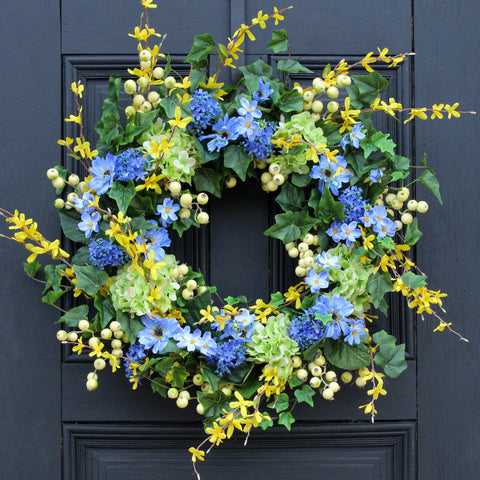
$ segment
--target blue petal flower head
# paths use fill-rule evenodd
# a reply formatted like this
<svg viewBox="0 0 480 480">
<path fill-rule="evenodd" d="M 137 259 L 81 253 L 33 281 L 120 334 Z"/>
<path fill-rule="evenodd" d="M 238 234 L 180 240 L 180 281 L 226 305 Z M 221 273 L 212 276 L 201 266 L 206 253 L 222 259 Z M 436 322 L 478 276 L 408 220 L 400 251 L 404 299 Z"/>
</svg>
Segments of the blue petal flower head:
<svg viewBox="0 0 480 480">
<path fill-rule="evenodd" d="M 333 268 L 338 269 L 342 267 L 338 264 L 339 260 L 338 256 L 329 256 L 324 250 L 322 253 L 316 256 L 315 260 L 325 271 L 329 270 Z"/>
<path fill-rule="evenodd" d="M 260 128 L 254 132 L 254 134 L 243 141 L 242 144 L 244 146 L 246 151 L 249 156 L 254 157 L 258 160 L 264 161 L 273 154 L 273 148 L 271 142 L 271 138 L 275 129 L 273 122 L 266 122 L 265 128 Z"/>
<path fill-rule="evenodd" d="M 336 242 L 339 242 L 343 240 L 345 240 L 346 236 L 345 237 L 345 232 L 342 231 L 341 226 L 342 228 L 342 223 L 337 220 L 336 220 L 332 223 L 331 227 L 325 232 Z"/>
<path fill-rule="evenodd" d="M 383 177 L 383 173 L 381 169 L 379 168 L 375 169 L 372 169 L 369 174 L 369 178 L 372 183 L 378 183 L 378 180 Z"/>
<path fill-rule="evenodd" d="M 219 151 L 228 144 L 229 140 L 236 140 L 240 135 L 238 128 L 239 117 L 235 117 L 229 118 L 228 114 L 225 114 L 224 119 L 220 118 L 212 128 L 216 133 L 205 135 L 199 137 L 200 140 L 211 139 L 207 144 L 208 152 Z"/>
<path fill-rule="evenodd" d="M 202 333 L 200 329 L 197 329 L 192 333 L 189 326 L 186 326 L 182 329 L 175 335 L 174 339 L 178 342 L 177 345 L 178 348 L 182 349 L 186 348 L 188 352 L 192 352 L 196 350 L 208 350 L 212 351 L 213 347 L 212 340 L 210 336 L 210 332 L 205 332 L 209 334 L 205 338 L 202 337 Z"/>
<path fill-rule="evenodd" d="M 115 160 L 115 172 L 114 179 L 126 182 L 129 180 L 139 181 L 140 180 L 144 180 L 150 165 L 149 159 L 143 155 L 140 151 L 132 149 L 128 149 L 117 156 Z"/>
<path fill-rule="evenodd" d="M 259 123 L 255 121 L 253 116 L 251 113 L 247 113 L 244 117 L 238 117 L 237 132 L 244 137 L 248 138 L 252 137 L 259 128 Z"/>
<path fill-rule="evenodd" d="M 360 142 L 364 137 L 365 139 L 365 134 L 361 132 L 362 128 L 364 127 L 361 121 L 354 126 L 350 132 L 349 136 L 351 144 L 353 147 L 358 149 L 360 146 Z"/>
<path fill-rule="evenodd" d="M 343 334 L 348 333 L 348 329 L 349 329 L 347 317 L 353 313 L 354 309 L 353 305 L 343 297 L 339 296 L 333 296 L 330 300 L 327 296 L 322 296 L 317 299 L 315 304 L 312 308 L 313 311 L 317 313 L 322 317 L 327 317 L 327 321 L 325 325 L 325 337 L 334 339 L 338 339 Z"/>
<path fill-rule="evenodd" d="M 310 290 L 314 293 L 318 293 L 321 288 L 325 288 L 329 286 L 328 272 L 324 271 L 318 274 L 317 274 L 313 269 L 309 270 L 305 279 L 305 283 L 310 286 Z"/>
<path fill-rule="evenodd" d="M 214 355 L 217 349 L 217 342 L 211 336 L 211 332 L 207 330 L 201 338 L 201 341 L 198 347 L 197 347 L 202 354 L 207 355 Z"/>
<path fill-rule="evenodd" d="M 89 263 L 94 266 L 98 270 L 103 270 L 108 266 L 116 267 L 124 265 L 127 261 L 125 251 L 111 241 L 109 241 L 99 238 L 100 239 L 90 241 L 89 247 Z"/>
<path fill-rule="evenodd" d="M 84 192 L 81 198 L 79 197 L 75 197 L 71 200 L 74 205 L 75 209 L 82 212 L 82 211 L 86 212 L 90 214 L 94 212 L 94 208 L 91 203 L 91 202 L 95 202 L 95 197 L 89 192 Z"/>
<path fill-rule="evenodd" d="M 261 78 L 258 78 L 258 89 L 253 95 L 253 99 L 257 101 L 258 102 L 263 102 L 269 100 L 271 94 L 274 93 L 274 90 L 269 88 L 270 82 L 266 82 L 264 83 Z"/>
<path fill-rule="evenodd" d="M 324 336 L 325 328 L 321 320 L 315 319 L 316 313 L 311 309 L 307 309 L 301 315 L 295 316 L 292 320 L 288 331 L 290 338 L 296 341 L 299 346 L 300 350 L 304 351 L 314 344 L 319 342 Z"/>
<path fill-rule="evenodd" d="M 345 337 L 344 341 L 351 345 L 355 344 L 359 344 L 361 340 L 360 340 L 362 336 L 366 333 L 365 327 L 363 319 L 357 319 L 350 321 L 348 326 L 349 328 L 348 332 Z"/>
<path fill-rule="evenodd" d="M 373 226 L 373 231 L 376 232 L 379 238 L 384 238 L 387 236 L 393 237 L 396 232 L 396 226 L 395 222 L 386 217 L 381 220 L 376 222 Z"/>
<path fill-rule="evenodd" d="M 319 179 L 318 189 L 323 193 L 323 189 L 325 185 L 328 187 L 331 192 L 335 195 L 339 195 L 339 189 L 342 185 L 342 183 L 347 183 L 349 180 L 351 175 L 347 169 L 347 163 L 343 156 L 337 156 L 335 162 L 330 162 L 326 156 L 322 155 L 319 164 L 314 166 L 309 174 L 310 178 Z"/>
<path fill-rule="evenodd" d="M 362 234 L 361 230 L 357 227 L 357 222 L 355 221 L 348 224 L 346 223 L 342 223 L 341 227 L 340 227 L 345 236 L 345 242 L 347 247 L 350 247 L 351 243 L 355 242 Z"/>
<path fill-rule="evenodd" d="M 262 117 L 262 115 L 261 111 L 257 109 L 258 102 L 255 100 L 250 101 L 246 98 L 244 97 L 240 99 L 240 102 L 241 106 L 238 110 L 238 114 L 242 116 L 245 116 L 250 113 L 253 118 L 258 119 Z"/>
<path fill-rule="evenodd" d="M 100 213 L 96 212 L 91 215 L 84 211 L 81 215 L 81 219 L 82 221 L 78 223 L 78 228 L 85 233 L 85 238 L 90 238 L 93 232 L 99 232 L 99 227 L 98 223 L 101 218 Z"/>
<path fill-rule="evenodd" d="M 115 170 L 115 156 L 107 152 L 106 158 L 97 157 L 93 160 L 89 170 L 93 176 L 88 185 L 90 189 L 96 191 L 97 195 L 101 195 L 107 192 L 112 187 Z"/>
<path fill-rule="evenodd" d="M 160 215 L 163 222 L 167 225 L 178 219 L 178 217 L 175 212 L 180 211 L 180 205 L 174 203 L 174 201 L 170 198 L 165 198 L 162 205 L 157 205 L 157 211 L 156 215 Z"/>
<path fill-rule="evenodd" d="M 154 258 L 155 262 L 161 261 L 165 255 L 165 251 L 162 247 L 169 247 L 171 244 L 171 240 L 169 236 L 166 228 L 161 228 L 157 229 L 153 229 L 145 231 L 145 237 L 148 241 L 147 245 L 147 256 L 151 250 L 154 252 Z"/>
<path fill-rule="evenodd" d="M 140 361 L 146 357 L 145 349 L 142 344 L 136 343 L 131 345 L 129 349 L 126 353 L 123 362 L 125 370 L 125 374 L 127 378 L 131 378 L 133 375 L 133 370 L 131 367 L 132 363 L 141 363 Z"/>
<path fill-rule="evenodd" d="M 139 343 L 143 345 L 146 350 L 151 349 L 154 354 L 161 353 L 166 346 L 169 340 L 177 335 L 182 330 L 177 320 L 173 318 L 161 318 L 161 319 L 144 315 L 141 319 L 145 327 L 145 328 L 140 331 L 137 336 Z"/>
</svg>

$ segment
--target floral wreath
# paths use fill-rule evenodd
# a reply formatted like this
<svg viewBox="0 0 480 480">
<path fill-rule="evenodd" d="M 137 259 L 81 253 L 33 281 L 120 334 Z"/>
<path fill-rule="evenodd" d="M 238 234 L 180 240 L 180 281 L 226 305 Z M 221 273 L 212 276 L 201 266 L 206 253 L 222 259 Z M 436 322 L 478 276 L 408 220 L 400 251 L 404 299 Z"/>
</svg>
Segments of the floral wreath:
<svg viewBox="0 0 480 480">
<path fill-rule="evenodd" d="M 218 77 L 224 67 L 233 67 L 245 39 L 255 40 L 254 27 L 266 28 L 267 20 L 282 21 L 285 9 L 259 15 L 238 29 L 224 47 L 207 34 L 196 36 L 186 60 L 191 72 L 183 78 L 172 71 L 169 58 L 160 53 L 160 45 L 149 46 L 149 41 L 161 36 L 149 24 L 148 9 L 157 7 L 149 0 L 142 0 L 144 19 L 131 35 L 138 40 L 139 67 L 128 71 L 137 78 L 125 81 L 122 88 L 132 97 L 122 120 L 118 110 L 122 80 L 112 75 L 97 130 L 99 140 L 94 151 L 83 135 L 82 106 L 84 87 L 79 81 L 71 85 L 78 111 L 64 120 L 78 125 L 78 136 L 58 140 L 87 171 L 85 179 L 59 165 L 47 171 L 58 197 L 55 201 L 64 235 L 78 246 L 73 257 L 60 247 L 60 240 L 48 241 L 24 214 L 0 209 L 14 234 L 12 238 L 31 252 L 24 266 L 27 274 L 35 278 L 43 268 L 44 301 L 62 311 L 60 319 L 68 328 L 57 331 L 57 339 L 79 354 L 85 350 L 94 361 L 85 385 L 89 391 L 98 388 L 98 373 L 109 364 L 113 372 L 122 367 L 134 390 L 140 383 L 149 383 L 153 391 L 175 400 L 180 409 L 194 402 L 198 413 L 205 417 L 206 440 L 189 450 L 194 464 L 205 457 L 204 445 L 219 445 L 237 429 L 249 436 L 253 427 L 267 428 L 277 423 L 291 430 L 293 405 L 301 401 L 313 406 L 314 397 L 332 401 L 341 384 L 353 382 L 361 388 L 368 384 L 369 401 L 359 407 L 374 420 L 378 396 L 386 394 L 384 377 L 397 377 L 406 367 L 403 345 L 383 330 L 370 335 L 374 309 L 387 313 L 386 293 L 395 292 L 403 295 L 413 312 L 432 315 L 438 323 L 434 331 L 450 330 L 464 340 L 439 314 L 445 294 L 428 288 L 425 276 L 407 255 L 421 235 L 415 215 L 427 212 L 428 204 L 410 197 L 413 182 L 423 183 L 441 202 L 438 181 L 424 157 L 421 174 L 409 182 L 410 160 L 396 153 L 393 140 L 373 127 L 371 116 L 380 111 L 395 118 L 407 113 L 406 123 L 413 119 L 460 117 L 457 106 L 440 104 L 427 108 L 406 108 L 391 97 L 388 103 L 380 98 L 389 83 L 370 67 L 378 61 L 395 67 L 411 54 L 389 55 L 386 47 L 350 66 L 344 59 L 332 68 L 329 64 L 309 87 L 289 84 L 289 74 L 314 73 L 291 58 L 278 61 L 277 72 L 261 60 L 239 68 L 242 76 L 237 85 L 225 87 Z M 300 283 L 252 304 L 243 296 L 216 300 L 216 287 L 206 285 L 204 277 L 168 253 L 172 236 L 207 223 L 209 194 L 220 198 L 223 188 L 231 188 L 248 177 L 259 180 L 264 191 L 276 194 L 275 200 L 282 210 L 265 234 L 280 240 L 295 263 Z M 274 31 L 268 47 L 276 53 L 288 51 L 288 37 L 284 30 Z M 67 311 L 55 304 L 66 292 L 73 292 L 78 304 Z M 42 267 L 35 257 L 45 253 L 61 263 Z M 213 56 L 217 65 L 215 74 L 207 76 L 207 58 Z M 367 73 L 350 77 L 350 69 L 362 65 Z M 343 103 L 338 100 L 340 88 L 348 93 Z"/>
</svg>

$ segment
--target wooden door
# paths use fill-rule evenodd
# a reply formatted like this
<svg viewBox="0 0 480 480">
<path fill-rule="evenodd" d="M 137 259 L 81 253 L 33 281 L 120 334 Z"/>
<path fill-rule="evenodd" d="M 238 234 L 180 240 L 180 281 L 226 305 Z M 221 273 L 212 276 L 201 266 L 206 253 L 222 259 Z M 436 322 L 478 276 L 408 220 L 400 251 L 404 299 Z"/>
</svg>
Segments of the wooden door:
<svg viewBox="0 0 480 480">
<path fill-rule="evenodd" d="M 20 266 L 26 255 L 16 246 L 4 241 L 0 246 L 2 294 L 3 357 L 2 392 L 2 449 L 1 478 L 97 479 L 126 480 L 140 474 L 145 479 L 191 478 L 191 466 L 186 449 L 204 436 L 193 408 L 181 411 L 146 388 L 133 392 L 121 374 L 103 373 L 99 389 L 89 393 L 84 387 L 89 365 L 54 341 L 56 312 L 39 302 L 41 287 L 25 278 Z M 229 477 L 241 479 L 261 471 L 264 478 L 314 478 L 400 480 L 447 478 L 455 472 L 460 458 L 463 472 L 472 475 L 477 464 L 473 406 L 477 390 L 470 384 L 476 370 L 474 347 L 432 334 L 430 325 L 416 322 L 401 302 L 393 304 L 385 326 L 407 344 L 408 370 L 387 386 L 389 395 L 377 405 L 381 411 L 373 425 L 356 406 L 362 403 L 362 393 L 346 387 L 334 402 L 316 401 L 316 408 L 300 408 L 292 434 L 279 429 L 255 433 L 245 449 L 240 438 L 217 448 L 202 467 L 202 479 Z M 126 68 L 136 65 L 135 41 L 126 35 L 139 22 L 139 2 L 78 2 L 71 0 L 36 2 L 29 0 L 19 5 L 4 5 L 3 62 L 4 114 L 2 118 L 2 160 L 0 204 L 26 212 L 38 221 L 42 231 L 56 239 L 60 229 L 51 204 L 55 198 L 43 173 L 56 163 L 67 162 L 55 141 L 62 136 L 62 118 L 71 112 L 70 82 L 80 79 L 86 86 L 86 137 L 92 139 L 111 73 L 127 78 Z M 388 94 L 404 104 L 428 105 L 457 100 L 473 109 L 479 61 L 471 52 L 472 36 L 479 36 L 470 15 L 474 2 L 435 8 L 435 2 L 365 0 L 324 3 L 310 0 L 297 3 L 281 26 L 288 31 L 292 55 L 318 74 L 326 64 L 345 57 L 350 63 L 377 47 L 387 46 L 396 54 L 414 50 L 419 55 L 394 69 L 378 69 L 390 82 Z M 390 131 L 404 156 L 429 152 L 430 163 L 440 172 L 446 207 L 441 211 L 429 197 L 432 213 L 422 220 L 427 234 L 417 250 L 418 261 L 430 275 L 430 283 L 450 292 L 449 316 L 470 339 L 478 338 L 473 306 L 479 222 L 468 207 L 479 200 L 475 155 L 477 118 L 463 118 L 452 122 L 416 123 L 415 129 L 386 120 L 381 129 Z M 277 243 L 262 236 L 274 216 L 272 199 L 247 185 L 233 191 L 211 206 L 212 224 L 201 234 L 191 235 L 175 249 L 184 260 L 201 269 L 226 294 L 260 297 L 290 284 L 289 268 Z M 167 37 L 163 49 L 171 54 L 174 70 L 187 73 L 182 59 L 188 52 L 194 35 L 209 31 L 218 42 L 226 39 L 237 26 L 255 17 L 258 10 L 273 11 L 273 1 L 171 1 L 150 12 L 151 23 Z M 283 57 L 266 52 L 272 27 L 256 32 L 257 42 L 247 44 L 240 64 L 260 58 L 273 67 Z M 249 227 L 232 234 L 232 224 L 246 221 Z M 314 75 L 301 74 L 296 81 L 309 82 Z M 463 417 L 454 411 L 470 412 Z"/>
</svg>

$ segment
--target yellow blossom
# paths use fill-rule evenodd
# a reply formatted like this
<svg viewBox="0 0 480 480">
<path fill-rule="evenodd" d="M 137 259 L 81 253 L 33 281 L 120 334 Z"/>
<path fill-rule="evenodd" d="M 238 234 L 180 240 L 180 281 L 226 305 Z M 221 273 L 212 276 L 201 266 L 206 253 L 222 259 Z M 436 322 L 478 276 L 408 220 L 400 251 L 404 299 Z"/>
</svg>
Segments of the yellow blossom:
<svg viewBox="0 0 480 480">
<path fill-rule="evenodd" d="M 459 118 L 461 114 L 454 110 L 456 110 L 457 107 L 458 109 L 459 104 L 457 101 L 453 106 L 451 106 L 447 104 L 445 105 L 445 109 L 448 113 L 448 119 L 451 119 L 452 116 L 456 118 Z"/>
<path fill-rule="evenodd" d="M 79 82 L 81 81 L 78 81 L 78 85 L 76 82 L 72 82 L 71 87 L 72 92 L 80 98 L 82 98 L 84 89 L 84 85 Z"/>
<path fill-rule="evenodd" d="M 142 6 L 145 8 L 157 8 L 157 5 L 152 3 L 153 0 L 142 0 Z"/>
<path fill-rule="evenodd" d="M 376 59 L 373 56 L 373 52 L 369 52 L 360 62 L 363 67 L 369 72 L 373 72 L 374 71 L 373 68 L 371 68 L 369 64 L 371 63 L 375 63 Z"/>
<path fill-rule="evenodd" d="M 73 122 L 81 125 L 82 123 L 82 119 L 81 115 L 82 109 L 84 107 L 80 107 L 80 109 L 78 115 L 76 116 L 72 114 L 67 118 L 64 119 L 65 122 Z"/>
<path fill-rule="evenodd" d="M 230 408 L 235 409 L 239 408 L 242 416 L 244 419 L 247 415 L 247 408 L 253 406 L 253 401 L 248 400 L 244 400 L 243 396 L 237 391 L 235 391 L 234 394 L 238 401 L 234 401 L 229 403 Z"/>
<path fill-rule="evenodd" d="M 292 285 L 284 295 L 285 298 L 288 303 L 295 301 L 295 307 L 296 309 L 300 309 L 301 305 L 301 295 L 297 288 L 293 286 Z"/>
<path fill-rule="evenodd" d="M 153 189 L 156 193 L 160 194 L 162 191 L 161 187 L 158 184 L 159 181 L 165 177 L 165 175 L 156 175 L 154 172 L 153 174 L 146 178 L 144 183 L 139 185 L 135 186 L 136 191 L 140 191 L 146 189 L 147 191 Z"/>
<path fill-rule="evenodd" d="M 385 48 L 381 50 L 380 49 L 378 46 L 377 49 L 379 53 L 378 60 L 381 60 L 385 62 L 386 63 L 390 63 L 391 59 L 387 56 L 389 49 L 387 48 Z"/>
<path fill-rule="evenodd" d="M 223 430 L 216 422 L 213 423 L 213 428 L 209 427 L 205 429 L 206 433 L 210 435 L 209 441 L 212 443 L 216 444 L 218 446 L 226 437 L 226 435 Z"/>
<path fill-rule="evenodd" d="M 208 304 L 207 309 L 202 309 L 201 308 L 200 313 L 202 316 L 200 320 L 200 322 L 204 322 L 208 321 L 211 322 L 215 321 L 215 317 L 212 314 L 210 304 L 209 306 Z"/>
<path fill-rule="evenodd" d="M 178 105 L 175 109 L 175 120 L 172 119 L 167 122 L 173 127 L 178 127 L 184 129 L 192 119 L 192 117 L 187 117 L 182 120 L 181 117 L 181 109 Z"/>
<path fill-rule="evenodd" d="M 265 21 L 268 20 L 269 16 L 266 14 L 264 15 L 262 10 L 260 10 L 257 15 L 257 17 L 252 19 L 252 25 L 257 25 L 257 24 L 263 29 L 267 28 L 266 27 Z"/>
<path fill-rule="evenodd" d="M 63 146 L 67 146 L 67 147 L 73 143 L 73 139 L 67 136 L 65 140 L 61 139 L 57 140 L 57 142 L 58 144 Z"/>
<path fill-rule="evenodd" d="M 434 329 L 434 332 L 440 331 L 438 332 L 443 332 L 445 328 L 453 324 L 451 322 L 447 323 L 442 320 L 440 320 L 440 322 L 438 326 Z"/>
<path fill-rule="evenodd" d="M 79 355 L 82 353 L 82 349 L 85 348 L 85 344 L 84 346 L 82 337 L 80 337 L 77 342 L 77 343 L 72 349 L 73 352 L 77 352 L 78 356 Z"/>
<path fill-rule="evenodd" d="M 92 348 L 92 350 L 89 354 L 90 357 L 96 356 L 98 358 L 102 356 L 102 350 L 104 346 L 104 344 L 100 342 L 98 345 L 94 345 Z"/>
<path fill-rule="evenodd" d="M 195 449 L 194 447 L 190 447 L 188 451 L 192 454 L 192 462 L 196 462 L 197 460 L 204 461 L 205 452 L 202 450 Z"/>
<path fill-rule="evenodd" d="M 444 107 L 444 104 L 440 104 L 440 105 L 435 104 L 431 107 L 433 111 L 431 115 L 431 119 L 433 119 L 437 118 L 441 119 L 443 118 L 443 114 L 442 111 Z"/>
<path fill-rule="evenodd" d="M 410 115 L 408 119 L 404 121 L 404 125 L 410 121 L 416 117 L 417 117 L 422 120 L 426 120 L 428 118 L 426 112 L 425 114 L 426 108 L 427 107 L 422 107 L 424 108 L 412 108 L 410 111 Z"/>
</svg>

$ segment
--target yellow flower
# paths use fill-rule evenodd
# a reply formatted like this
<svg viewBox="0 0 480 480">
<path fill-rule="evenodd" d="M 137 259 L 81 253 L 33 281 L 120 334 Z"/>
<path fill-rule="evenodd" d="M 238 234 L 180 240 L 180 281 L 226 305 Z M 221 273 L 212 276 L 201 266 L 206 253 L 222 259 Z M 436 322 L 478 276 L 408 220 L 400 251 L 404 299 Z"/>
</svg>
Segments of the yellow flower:
<svg viewBox="0 0 480 480">
<path fill-rule="evenodd" d="M 245 400 L 244 399 L 242 395 L 237 391 L 235 391 L 234 394 L 238 401 L 236 402 L 234 401 L 229 403 L 230 408 L 234 409 L 239 408 L 242 416 L 244 419 L 247 415 L 247 407 L 249 407 L 253 406 L 253 401 Z"/>
<path fill-rule="evenodd" d="M 192 462 L 196 462 L 197 459 L 201 461 L 204 461 L 205 452 L 202 450 L 198 450 L 193 447 L 190 447 L 188 451 L 192 454 Z"/>
<path fill-rule="evenodd" d="M 211 311 L 211 306 L 209 305 L 206 310 L 201 308 L 200 313 L 202 316 L 200 320 L 200 322 L 206 321 L 213 322 L 215 321 L 215 319 Z"/>
<path fill-rule="evenodd" d="M 184 89 L 184 90 L 188 89 L 191 85 L 191 83 L 189 77 L 184 77 L 183 76 L 182 83 L 177 82 L 175 83 L 175 87 Z M 188 100 L 188 94 L 187 97 L 185 100 Z"/>
<path fill-rule="evenodd" d="M 408 123 L 410 121 L 416 117 L 417 117 L 422 120 L 426 120 L 428 118 L 426 112 L 425 114 L 426 108 L 427 107 L 422 107 L 424 108 L 412 108 L 410 111 L 410 116 L 406 121 L 405 119 L 404 124 Z"/>
<path fill-rule="evenodd" d="M 79 82 L 81 81 L 78 81 L 78 84 L 74 82 L 71 84 L 71 88 L 72 92 L 80 98 L 82 98 L 83 93 L 84 89 L 84 85 Z"/>
<path fill-rule="evenodd" d="M 431 115 L 431 119 L 433 119 L 437 118 L 441 119 L 443 118 L 443 114 L 442 111 L 444 107 L 444 104 L 440 104 L 440 105 L 435 104 L 431 107 L 433 111 Z"/>
<path fill-rule="evenodd" d="M 79 112 L 77 116 L 74 116 L 72 113 L 69 118 L 65 118 L 64 121 L 67 122 L 73 122 L 81 125 L 82 123 L 81 114 L 83 106 L 82 108 L 81 106 Z"/>
<path fill-rule="evenodd" d="M 142 6 L 145 8 L 157 8 L 157 5 L 152 3 L 153 0 L 142 0 Z"/>
<path fill-rule="evenodd" d="M 283 295 L 288 303 L 295 301 L 295 307 L 296 309 L 300 309 L 301 305 L 301 295 L 299 291 L 294 286 L 290 286 L 287 292 Z"/>
<path fill-rule="evenodd" d="M 161 188 L 158 184 L 159 181 L 165 177 L 165 175 L 156 175 L 154 172 L 153 174 L 146 178 L 144 184 L 138 185 L 135 187 L 136 191 L 140 191 L 144 189 L 148 190 L 153 189 L 156 193 L 160 194 L 162 192 Z"/>
<path fill-rule="evenodd" d="M 453 324 L 451 322 L 447 323 L 442 320 L 440 320 L 440 322 L 438 326 L 434 329 L 434 332 L 440 331 L 438 332 L 443 332 L 445 328 Z"/>
<path fill-rule="evenodd" d="M 257 25 L 257 24 L 263 29 L 267 28 L 266 27 L 265 21 L 268 20 L 269 16 L 267 14 L 263 15 L 263 12 L 264 11 L 260 10 L 257 15 L 257 17 L 252 19 L 252 25 Z"/>
<path fill-rule="evenodd" d="M 363 67 L 369 72 L 373 72 L 374 71 L 370 66 L 369 64 L 371 63 L 375 63 L 376 59 L 373 57 L 373 52 L 369 52 L 360 62 Z"/>
<path fill-rule="evenodd" d="M 79 355 L 82 353 L 82 349 L 86 346 L 83 344 L 83 340 L 82 337 L 80 337 L 77 342 L 77 343 L 72 349 L 73 352 L 77 352 L 78 356 Z"/>
<path fill-rule="evenodd" d="M 63 146 L 67 146 L 67 147 L 73 143 L 73 139 L 68 137 L 67 136 L 65 140 L 61 139 L 60 138 L 57 142 L 58 144 Z"/>
<path fill-rule="evenodd" d="M 178 127 L 184 129 L 192 119 L 192 117 L 187 117 L 182 120 L 181 117 L 181 109 L 178 105 L 175 109 L 175 120 L 172 119 L 167 122 L 173 127 L 177 126 Z"/>
<path fill-rule="evenodd" d="M 218 446 L 226 437 L 226 435 L 221 427 L 215 422 L 213 424 L 213 428 L 209 427 L 205 429 L 206 433 L 210 435 L 209 442 L 214 443 Z"/>
<path fill-rule="evenodd" d="M 99 343 L 99 344 L 92 347 L 92 351 L 89 354 L 90 357 L 96 356 L 98 358 L 102 356 L 102 350 L 104 346 L 104 344 L 103 343 Z"/>
<path fill-rule="evenodd" d="M 459 104 L 457 101 L 453 106 L 451 106 L 447 104 L 445 105 L 445 109 L 448 113 L 448 119 L 451 119 L 452 116 L 456 118 L 458 118 L 460 117 L 460 113 L 456 112 L 456 108 L 458 108 Z"/>
<path fill-rule="evenodd" d="M 272 16 L 275 20 L 275 25 L 278 25 L 278 22 L 284 20 L 284 16 L 280 14 L 279 13 L 277 7 L 274 7 L 274 14 Z"/>
<path fill-rule="evenodd" d="M 385 62 L 386 63 L 390 63 L 391 60 L 389 56 L 388 58 L 387 56 L 389 49 L 387 48 L 385 48 L 381 50 L 380 49 L 378 46 L 377 49 L 379 53 L 378 60 L 381 60 Z"/>
</svg>

